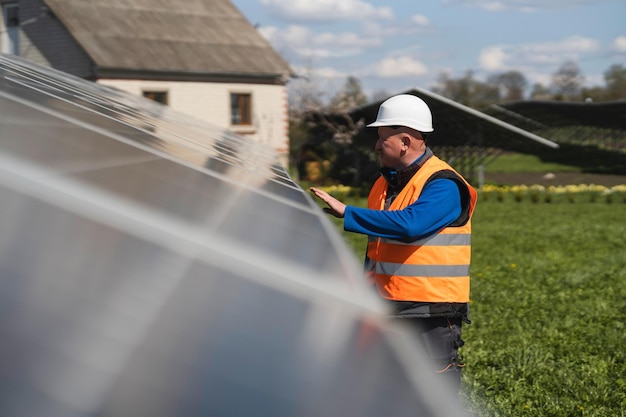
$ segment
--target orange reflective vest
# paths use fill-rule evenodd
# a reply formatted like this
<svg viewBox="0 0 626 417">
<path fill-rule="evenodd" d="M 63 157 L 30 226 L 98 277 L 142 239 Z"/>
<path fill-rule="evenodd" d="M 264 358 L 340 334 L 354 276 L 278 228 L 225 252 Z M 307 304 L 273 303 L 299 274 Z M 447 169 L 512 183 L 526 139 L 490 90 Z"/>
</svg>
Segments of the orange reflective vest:
<svg viewBox="0 0 626 417">
<path fill-rule="evenodd" d="M 369 237 L 367 253 L 378 291 L 384 298 L 400 301 L 469 303 L 470 283 L 469 275 L 471 251 L 471 220 L 477 197 L 476 191 L 451 167 L 436 156 L 431 156 L 404 187 L 387 210 L 400 210 L 415 202 L 426 184 L 434 175 L 445 171 L 465 184 L 469 192 L 469 200 L 465 207 L 468 213 L 466 222 L 457 226 L 448 226 L 438 233 L 419 240 L 410 242 L 374 237 Z M 372 187 L 368 199 L 369 209 L 384 210 L 387 193 L 387 181 L 381 176 Z"/>
</svg>

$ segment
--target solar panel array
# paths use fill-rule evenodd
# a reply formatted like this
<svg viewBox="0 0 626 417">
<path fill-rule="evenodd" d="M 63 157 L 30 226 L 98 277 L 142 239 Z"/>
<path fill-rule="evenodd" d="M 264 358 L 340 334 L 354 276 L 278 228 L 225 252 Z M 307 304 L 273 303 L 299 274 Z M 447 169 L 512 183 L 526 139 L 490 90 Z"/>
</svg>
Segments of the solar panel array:
<svg viewBox="0 0 626 417">
<path fill-rule="evenodd" d="M 7 55 L 0 55 L 0 402 L 0 415 L 5 417 L 140 416 L 450 416 L 459 411 L 444 388 L 430 378 L 420 352 L 410 334 L 385 319 L 385 307 L 364 283 L 358 262 L 330 222 L 307 193 L 292 180 L 271 149 L 228 131 L 187 117 L 161 105 Z"/>
</svg>

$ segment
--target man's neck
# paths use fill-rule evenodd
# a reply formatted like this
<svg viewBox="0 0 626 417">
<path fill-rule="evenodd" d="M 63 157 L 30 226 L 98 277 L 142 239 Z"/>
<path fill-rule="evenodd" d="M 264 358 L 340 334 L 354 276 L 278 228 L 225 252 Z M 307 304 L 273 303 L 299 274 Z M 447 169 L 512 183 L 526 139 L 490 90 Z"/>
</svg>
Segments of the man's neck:
<svg viewBox="0 0 626 417">
<path fill-rule="evenodd" d="M 431 150 L 427 148 L 420 156 L 407 166 L 401 169 L 386 168 L 382 168 L 380 172 L 386 179 L 390 187 L 397 189 L 402 189 L 415 173 L 433 154 Z"/>
</svg>

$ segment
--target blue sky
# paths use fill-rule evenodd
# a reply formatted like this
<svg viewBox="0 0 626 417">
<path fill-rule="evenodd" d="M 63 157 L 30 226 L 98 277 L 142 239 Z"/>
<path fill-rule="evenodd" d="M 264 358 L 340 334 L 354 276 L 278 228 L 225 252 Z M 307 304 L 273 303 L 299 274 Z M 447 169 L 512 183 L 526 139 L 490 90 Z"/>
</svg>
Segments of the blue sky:
<svg viewBox="0 0 626 417">
<path fill-rule="evenodd" d="M 348 75 L 357 77 L 367 95 L 382 91 L 392 95 L 414 87 L 430 89 L 443 71 L 453 78 L 461 77 L 470 69 L 476 79 L 483 80 L 491 74 L 512 70 L 522 71 L 530 85 L 539 82 L 548 86 L 552 75 L 568 60 L 578 63 L 587 86 L 604 85 L 603 73 L 613 64 L 626 65 L 626 0 L 325 0 L 231 0 L 297 72 L 303 74 L 312 73 L 315 81 L 321 88 L 330 91 L 343 85 Z"/>
</svg>

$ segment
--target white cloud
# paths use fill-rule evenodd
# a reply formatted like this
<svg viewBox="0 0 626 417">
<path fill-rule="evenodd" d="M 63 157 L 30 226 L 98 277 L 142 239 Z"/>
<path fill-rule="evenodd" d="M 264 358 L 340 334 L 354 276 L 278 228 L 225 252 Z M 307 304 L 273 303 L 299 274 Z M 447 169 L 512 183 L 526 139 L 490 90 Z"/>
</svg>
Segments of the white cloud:
<svg viewBox="0 0 626 417">
<path fill-rule="evenodd" d="M 541 43 L 532 43 L 516 45 L 492 45 L 481 50 L 479 57 L 479 64 L 481 69 L 487 72 L 502 72 L 513 70 L 522 72 L 528 80 L 530 85 L 537 83 L 548 85 L 552 82 L 553 74 L 561 65 L 568 61 L 581 62 L 593 55 L 603 52 L 600 44 L 596 40 L 579 36 L 572 36 L 561 40 Z M 590 80 L 594 79 L 594 74 L 586 74 L 585 79 L 585 85 L 589 85 Z M 626 49 L 626 38 L 623 38 L 624 45 Z"/>
<path fill-rule="evenodd" d="M 313 71 L 315 75 L 321 78 L 342 78 L 347 77 L 348 74 L 345 73 L 337 70 L 335 68 L 329 67 L 319 67 L 321 68 L 317 68 Z"/>
<path fill-rule="evenodd" d="M 349 75 L 336 69 L 331 67 L 314 67 L 312 68 L 301 66 L 292 67 L 296 73 L 301 75 L 307 78 L 343 78 Z"/>
<path fill-rule="evenodd" d="M 407 36 L 414 33 L 418 30 L 429 29 L 431 26 L 420 26 L 419 24 L 411 25 L 400 24 L 392 25 L 381 22 L 370 20 L 362 23 L 362 32 L 367 34 L 368 36 L 373 37 L 389 38 L 397 36 Z"/>
<path fill-rule="evenodd" d="M 389 7 L 376 7 L 367 2 L 359 0 L 318 0 L 314 1 L 308 0 L 261 0 L 262 4 L 267 7 L 270 12 L 278 17 L 291 20 L 300 21 L 325 21 L 348 20 L 365 20 L 373 18 L 378 19 L 391 19 L 394 17 L 393 10 Z"/>
<path fill-rule="evenodd" d="M 504 10 L 506 9 L 506 5 L 502 2 L 498 1 L 480 1 L 476 6 L 481 8 L 487 11 L 497 11 Z"/>
<path fill-rule="evenodd" d="M 502 47 L 498 46 L 492 46 L 483 49 L 480 53 L 479 58 L 479 63 L 482 68 L 489 71 L 495 71 L 502 70 L 506 68 L 506 63 L 507 55 L 504 51 Z"/>
<path fill-rule="evenodd" d="M 283 46 L 289 43 L 295 45 L 304 45 L 311 38 L 312 32 L 306 27 L 298 25 L 290 25 L 283 29 L 275 27 L 261 27 L 259 30 L 262 35 L 271 43 L 275 45 Z"/>
<path fill-rule="evenodd" d="M 510 10 L 525 12 L 537 12 L 543 10 L 555 10 L 575 7 L 579 5 L 594 4 L 600 0 L 551 0 L 547 1 L 543 0 L 445 0 L 444 3 L 448 4 L 465 6 L 479 8 L 489 12 L 496 12 Z"/>
<path fill-rule="evenodd" d="M 591 53 L 599 51 L 600 47 L 599 43 L 595 40 L 578 36 L 572 36 L 559 41 L 551 42 L 527 44 L 515 49 L 511 54 L 515 54 L 520 62 L 560 64 L 567 60 L 577 60 L 583 54 Z"/>
<path fill-rule="evenodd" d="M 567 38 L 562 41 L 555 44 L 556 48 L 577 53 L 594 52 L 598 51 L 600 48 L 600 44 L 596 40 L 579 36 L 574 36 Z"/>
<path fill-rule="evenodd" d="M 613 40 L 613 49 L 619 53 L 626 53 L 626 36 L 620 36 Z"/>
<path fill-rule="evenodd" d="M 257 31 L 265 38 L 269 41 L 271 42 L 278 30 L 278 28 L 273 26 L 261 26 L 257 28 Z"/>
<path fill-rule="evenodd" d="M 378 38 L 365 37 L 357 34 L 348 32 L 340 33 L 334 33 L 326 32 L 314 36 L 313 40 L 315 44 L 322 45 L 333 45 L 342 48 L 364 48 L 378 46 L 382 45 L 382 41 Z"/>
<path fill-rule="evenodd" d="M 553 67 L 561 64 L 569 60 L 579 61 L 582 55 L 592 54 L 601 51 L 601 46 L 596 40 L 579 36 L 573 36 L 561 40 L 548 42 L 523 44 L 519 45 L 493 45 L 482 49 L 478 58 L 481 69 L 489 71 L 502 71 L 513 69 L 527 68 L 532 65 Z"/>
<path fill-rule="evenodd" d="M 426 75 L 428 71 L 427 67 L 419 61 L 407 56 L 401 56 L 397 57 L 390 57 L 386 58 L 379 63 L 364 71 L 368 75 L 373 75 L 385 78 L 409 77 Z"/>
<path fill-rule="evenodd" d="M 411 21 L 419 26 L 428 26 L 430 25 L 430 21 L 429 20 L 426 16 L 422 15 L 414 15 L 411 17 Z"/>
<path fill-rule="evenodd" d="M 307 27 L 299 25 L 291 25 L 283 29 L 272 27 L 266 27 L 260 29 L 263 36 L 278 50 L 282 51 L 287 50 L 291 53 L 303 57 L 326 58 L 352 56 L 360 54 L 365 50 L 372 47 L 380 46 L 382 42 L 380 38 L 367 36 L 360 36 L 357 34 L 349 32 L 335 33 L 328 32 L 316 33 L 312 31 Z"/>
</svg>

